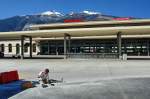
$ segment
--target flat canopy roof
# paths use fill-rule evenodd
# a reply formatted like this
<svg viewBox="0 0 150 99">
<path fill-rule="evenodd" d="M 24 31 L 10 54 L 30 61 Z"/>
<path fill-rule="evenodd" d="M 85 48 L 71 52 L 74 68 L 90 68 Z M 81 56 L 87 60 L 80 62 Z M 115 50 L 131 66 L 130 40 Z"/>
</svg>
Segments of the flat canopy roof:
<svg viewBox="0 0 150 99">
<path fill-rule="evenodd" d="M 81 28 L 77 28 L 61 29 L 44 30 L 22 31 L 10 32 L 0 32 L 0 39 L 9 39 L 13 38 L 16 39 L 20 39 L 21 35 L 25 35 L 34 37 L 36 38 L 37 37 L 46 38 L 50 37 L 48 38 L 55 37 L 64 37 L 64 33 L 65 35 L 66 33 L 72 36 L 72 37 L 76 37 L 91 36 L 100 36 L 115 35 L 119 32 L 121 32 L 123 36 L 124 35 L 143 35 L 150 34 L 150 25 L 145 25 L 141 26 L 123 26 L 107 27 L 103 27 Z M 138 22 L 143 22 L 143 21 L 145 22 L 146 20 L 131 20 L 135 22 L 137 21 Z M 126 21 L 116 21 L 119 22 L 126 22 Z M 148 21 L 150 22 L 150 20 L 147 20 Z M 102 21 L 103 23 L 105 22 L 103 21 Z M 106 24 L 108 22 L 107 20 Z M 130 21 L 127 21 L 127 23 L 128 22 Z M 76 23 L 75 23 L 74 24 L 78 24 Z M 66 24 L 68 24 L 67 22 Z M 72 24 L 74 23 L 70 23 Z"/>
<path fill-rule="evenodd" d="M 110 21 L 93 21 L 83 22 L 69 23 L 61 23 L 47 24 L 32 25 L 29 27 L 35 29 L 33 28 L 37 29 L 40 28 L 44 28 L 49 27 L 50 28 L 59 27 L 63 27 L 78 26 L 93 25 L 103 25 L 114 24 L 112 25 L 121 24 L 119 25 L 124 24 L 136 23 L 134 24 L 142 23 L 150 23 L 150 19 L 134 19 L 130 20 L 126 20 L 118 21 L 114 20 Z"/>
</svg>

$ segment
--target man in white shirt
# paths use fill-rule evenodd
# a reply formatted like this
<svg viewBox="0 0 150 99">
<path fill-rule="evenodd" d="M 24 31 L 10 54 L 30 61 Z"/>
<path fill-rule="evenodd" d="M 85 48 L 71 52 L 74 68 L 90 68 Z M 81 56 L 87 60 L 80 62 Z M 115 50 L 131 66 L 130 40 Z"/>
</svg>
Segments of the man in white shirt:
<svg viewBox="0 0 150 99">
<path fill-rule="evenodd" d="M 40 72 L 38 75 L 39 80 L 43 82 L 43 84 L 47 84 L 49 81 L 49 69 L 45 69 L 45 70 Z"/>
</svg>

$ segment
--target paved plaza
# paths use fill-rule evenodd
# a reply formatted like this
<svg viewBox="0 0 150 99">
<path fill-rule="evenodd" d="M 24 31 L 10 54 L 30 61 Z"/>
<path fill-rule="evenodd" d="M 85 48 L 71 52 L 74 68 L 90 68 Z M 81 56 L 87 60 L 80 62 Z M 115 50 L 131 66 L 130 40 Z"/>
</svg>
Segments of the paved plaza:
<svg viewBox="0 0 150 99">
<path fill-rule="evenodd" d="M 81 81 L 81 80 L 85 81 L 87 80 L 91 80 L 95 79 L 95 80 L 111 78 L 121 77 L 128 77 L 149 76 L 150 74 L 150 61 L 148 60 L 130 60 L 126 61 L 116 60 L 111 60 L 91 59 L 67 59 L 69 60 L 60 59 L 56 60 L 52 59 L 27 59 L 23 60 L 17 59 L 6 59 L 2 60 L 1 58 L 0 63 L 0 72 L 6 71 L 13 70 L 15 69 L 19 71 L 20 77 L 23 79 L 31 80 L 35 80 L 37 76 L 40 71 L 46 68 L 49 68 L 50 70 L 50 77 L 53 78 L 58 79 L 63 77 L 67 82 L 73 82 L 77 80 Z"/>
<path fill-rule="evenodd" d="M 11 99 L 18 99 L 22 98 L 21 99 L 148 99 L 150 96 L 150 61 L 148 60 L 127 60 L 129 61 L 113 60 L 91 59 L 66 59 L 68 60 L 60 59 L 56 60 L 52 59 L 27 59 L 23 60 L 11 59 L 4 59 L 0 60 L 0 72 L 4 71 L 18 69 L 19 73 L 21 79 L 32 80 L 37 80 L 37 74 L 42 70 L 45 68 L 49 68 L 50 70 L 50 78 L 55 79 L 59 79 L 63 78 L 65 83 L 60 84 L 55 85 L 57 86 L 49 86 L 48 88 L 36 87 L 25 91 L 20 93 L 15 96 L 11 97 Z M 25 97 L 21 97 L 23 96 L 27 96 Z"/>
</svg>

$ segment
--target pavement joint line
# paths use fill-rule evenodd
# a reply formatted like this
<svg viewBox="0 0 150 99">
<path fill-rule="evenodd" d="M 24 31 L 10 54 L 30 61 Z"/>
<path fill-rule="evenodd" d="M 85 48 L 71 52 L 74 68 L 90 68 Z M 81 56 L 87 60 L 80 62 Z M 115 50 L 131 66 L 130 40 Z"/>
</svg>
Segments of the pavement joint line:
<svg viewBox="0 0 150 99">
<path fill-rule="evenodd" d="M 119 82 L 120 81 L 116 81 L 117 86 L 118 85 L 120 92 L 123 97 L 123 99 L 128 99 L 128 97 L 125 93 L 123 87 L 122 88 Z"/>
<path fill-rule="evenodd" d="M 120 92 L 123 98 L 124 99 L 128 99 L 127 95 L 125 95 L 124 89 L 123 89 L 118 81 L 117 80 L 116 85 L 118 85 Z M 106 64 L 111 78 L 112 75 L 113 77 L 113 73 L 111 69 L 111 68 L 107 62 Z"/>
</svg>

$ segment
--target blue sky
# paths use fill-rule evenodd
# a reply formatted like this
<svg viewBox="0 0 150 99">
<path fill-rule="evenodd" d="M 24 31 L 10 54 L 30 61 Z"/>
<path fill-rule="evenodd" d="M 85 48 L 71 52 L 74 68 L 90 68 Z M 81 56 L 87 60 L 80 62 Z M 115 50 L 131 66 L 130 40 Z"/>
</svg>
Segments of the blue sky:
<svg viewBox="0 0 150 99">
<path fill-rule="evenodd" d="M 0 0 L 0 19 L 2 19 L 13 16 L 18 15 L 35 14 L 50 10 L 53 10 L 64 13 L 68 13 L 72 11 L 75 12 L 80 12 L 84 10 L 87 10 L 100 12 L 104 14 L 106 14 L 118 16 L 127 16 L 143 18 L 150 18 L 150 0 Z"/>
</svg>

